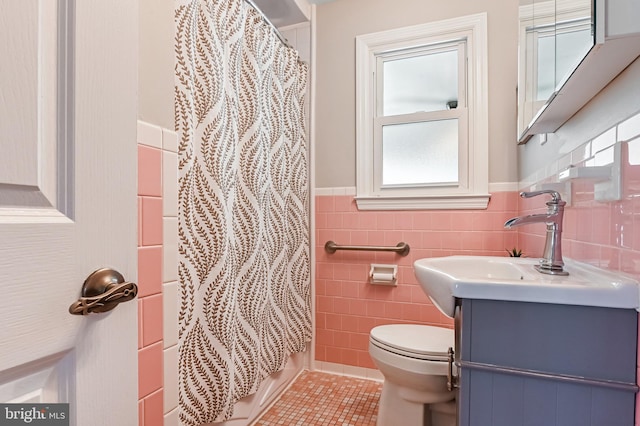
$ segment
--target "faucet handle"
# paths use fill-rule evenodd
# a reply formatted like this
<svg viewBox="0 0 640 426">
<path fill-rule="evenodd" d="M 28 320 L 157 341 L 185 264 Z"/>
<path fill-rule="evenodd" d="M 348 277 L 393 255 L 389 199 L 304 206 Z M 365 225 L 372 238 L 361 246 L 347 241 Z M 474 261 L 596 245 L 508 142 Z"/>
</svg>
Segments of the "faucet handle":
<svg viewBox="0 0 640 426">
<path fill-rule="evenodd" d="M 529 198 L 544 194 L 550 194 L 552 198 L 552 203 L 558 203 L 562 201 L 561 198 L 560 193 L 554 190 L 546 189 L 548 190 L 543 190 L 528 192 L 520 192 L 520 197 L 525 198 Z"/>
</svg>

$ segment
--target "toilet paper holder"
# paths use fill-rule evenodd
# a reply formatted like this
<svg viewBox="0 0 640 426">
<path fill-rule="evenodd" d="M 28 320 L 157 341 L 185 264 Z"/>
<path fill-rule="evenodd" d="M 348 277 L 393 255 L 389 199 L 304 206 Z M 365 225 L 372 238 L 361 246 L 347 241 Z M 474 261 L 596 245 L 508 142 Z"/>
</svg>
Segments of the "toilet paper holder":
<svg viewBox="0 0 640 426">
<path fill-rule="evenodd" d="M 397 271 L 398 267 L 397 265 L 381 264 L 371 264 L 369 275 L 369 282 L 372 284 L 380 285 L 397 286 Z"/>
</svg>

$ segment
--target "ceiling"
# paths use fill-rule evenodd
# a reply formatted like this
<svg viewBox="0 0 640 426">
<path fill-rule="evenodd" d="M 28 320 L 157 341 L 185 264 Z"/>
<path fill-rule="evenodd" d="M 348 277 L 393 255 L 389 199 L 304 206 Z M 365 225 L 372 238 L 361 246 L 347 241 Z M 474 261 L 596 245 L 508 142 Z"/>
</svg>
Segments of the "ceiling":
<svg viewBox="0 0 640 426">
<path fill-rule="evenodd" d="M 277 28 L 283 27 L 307 21 L 310 19 L 305 15 L 304 6 L 309 7 L 309 3 L 305 0 L 302 2 L 294 0 L 252 0 Z"/>
<path fill-rule="evenodd" d="M 321 4 L 336 0 L 252 0 L 277 28 L 283 27 L 309 21 L 311 16 L 311 4 Z"/>
</svg>

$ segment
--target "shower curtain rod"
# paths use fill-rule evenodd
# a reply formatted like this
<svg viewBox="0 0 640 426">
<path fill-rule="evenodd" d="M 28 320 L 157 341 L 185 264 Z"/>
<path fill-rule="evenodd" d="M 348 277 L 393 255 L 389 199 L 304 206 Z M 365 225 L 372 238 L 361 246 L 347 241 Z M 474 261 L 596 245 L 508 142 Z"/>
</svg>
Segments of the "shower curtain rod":
<svg viewBox="0 0 640 426">
<path fill-rule="evenodd" d="M 262 18 L 274 31 L 277 36 L 283 44 L 287 47 L 292 48 L 292 46 L 288 43 L 287 39 L 283 37 L 279 30 L 277 28 L 265 14 L 254 2 L 253 0 L 245 0 L 249 5 L 255 9 Z"/>
</svg>

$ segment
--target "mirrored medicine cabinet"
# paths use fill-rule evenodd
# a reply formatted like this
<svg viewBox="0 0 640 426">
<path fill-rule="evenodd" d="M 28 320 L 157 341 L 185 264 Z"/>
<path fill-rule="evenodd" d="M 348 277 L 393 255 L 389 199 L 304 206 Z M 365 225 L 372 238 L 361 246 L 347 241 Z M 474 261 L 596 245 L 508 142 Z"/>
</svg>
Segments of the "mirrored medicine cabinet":
<svg viewBox="0 0 640 426">
<path fill-rule="evenodd" d="M 525 143 L 535 134 L 554 132 L 582 107 L 640 54 L 640 2 L 635 0 L 520 0 L 519 9 L 518 106 L 518 143 Z"/>
</svg>

